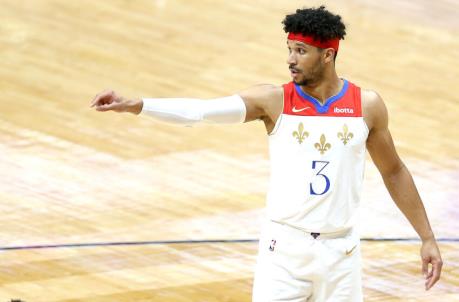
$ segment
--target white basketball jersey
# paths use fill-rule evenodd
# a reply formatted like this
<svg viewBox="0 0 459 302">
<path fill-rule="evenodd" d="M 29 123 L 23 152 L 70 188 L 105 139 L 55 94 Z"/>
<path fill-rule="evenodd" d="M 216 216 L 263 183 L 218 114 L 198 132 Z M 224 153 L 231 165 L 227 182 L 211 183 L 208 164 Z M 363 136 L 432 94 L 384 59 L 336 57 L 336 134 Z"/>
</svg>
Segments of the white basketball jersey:
<svg viewBox="0 0 459 302">
<path fill-rule="evenodd" d="M 303 92 L 299 86 L 292 82 L 284 85 L 284 98 L 283 111 L 269 137 L 269 145 L 271 172 L 269 188 L 267 196 L 267 213 L 269 219 L 311 232 L 319 232 L 323 233 L 345 231 L 353 226 L 359 204 L 365 164 L 366 142 L 369 130 L 362 116 L 360 88 L 344 79 L 343 89 L 336 95 L 328 99 L 323 105 L 314 98 Z"/>
</svg>

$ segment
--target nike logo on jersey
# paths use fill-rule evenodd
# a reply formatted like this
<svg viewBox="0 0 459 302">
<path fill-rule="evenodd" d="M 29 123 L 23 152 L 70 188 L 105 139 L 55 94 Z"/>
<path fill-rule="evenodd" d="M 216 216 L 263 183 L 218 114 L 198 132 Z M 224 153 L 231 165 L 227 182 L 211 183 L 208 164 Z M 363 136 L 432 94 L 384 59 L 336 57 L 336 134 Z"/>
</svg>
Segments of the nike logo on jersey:
<svg viewBox="0 0 459 302">
<path fill-rule="evenodd" d="M 293 112 L 300 112 L 308 109 L 311 107 L 305 107 L 300 109 L 296 109 L 294 106 L 292 109 Z"/>
<path fill-rule="evenodd" d="M 334 109 L 334 113 L 346 113 L 353 114 L 354 112 L 355 111 L 351 108 L 341 108 L 335 107 Z"/>
<path fill-rule="evenodd" d="M 352 253 L 357 246 L 356 244 L 351 250 L 346 250 L 346 255 L 348 255 L 348 257 L 351 253 L 352 255 Z"/>
</svg>

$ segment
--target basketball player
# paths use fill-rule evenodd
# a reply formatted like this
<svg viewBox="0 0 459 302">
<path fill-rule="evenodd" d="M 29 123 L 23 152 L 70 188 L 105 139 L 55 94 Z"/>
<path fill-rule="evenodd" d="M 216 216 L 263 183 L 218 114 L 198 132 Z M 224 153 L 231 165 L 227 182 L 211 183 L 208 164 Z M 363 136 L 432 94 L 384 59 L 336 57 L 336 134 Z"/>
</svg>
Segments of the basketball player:
<svg viewBox="0 0 459 302">
<path fill-rule="evenodd" d="M 345 27 L 339 15 L 332 14 L 323 7 L 299 9 L 293 14 L 287 15 L 283 21 L 289 53 L 287 61 L 292 81 L 282 86 L 258 85 L 231 96 L 206 100 L 181 98 L 161 99 L 127 99 L 109 90 L 96 95 L 91 105 L 99 111 L 129 112 L 148 115 L 160 121 L 188 126 L 203 122 L 228 124 L 263 120 L 268 134 L 271 165 L 271 177 L 267 199 L 267 221 L 261 234 L 253 292 L 253 302 L 277 301 L 362 301 L 360 240 L 354 226 L 364 172 L 365 153 L 367 148 L 393 200 L 412 225 L 422 241 L 421 254 L 426 291 L 439 280 L 442 264 L 440 253 L 423 205 L 410 173 L 397 154 L 388 127 L 388 114 L 383 101 L 376 92 L 360 88 L 348 80 L 337 76 L 335 65 L 340 40 L 345 37 Z"/>
</svg>

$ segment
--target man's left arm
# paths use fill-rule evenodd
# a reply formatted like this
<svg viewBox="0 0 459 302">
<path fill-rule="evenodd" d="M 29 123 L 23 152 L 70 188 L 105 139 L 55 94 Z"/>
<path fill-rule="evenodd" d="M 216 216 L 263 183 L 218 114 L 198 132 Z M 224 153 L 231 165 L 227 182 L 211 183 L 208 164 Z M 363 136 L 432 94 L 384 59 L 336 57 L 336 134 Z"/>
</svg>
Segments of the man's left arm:
<svg viewBox="0 0 459 302">
<path fill-rule="evenodd" d="M 367 141 L 367 148 L 371 156 L 373 161 L 381 174 L 386 187 L 397 206 L 409 221 L 422 240 L 421 254 L 422 262 L 422 271 L 426 279 L 425 287 L 427 291 L 439 280 L 442 266 L 442 259 L 423 204 L 410 173 L 397 154 L 388 126 L 388 115 L 387 110 L 380 96 L 373 92 L 369 91 L 362 91 L 362 95 L 364 106 L 365 120 L 369 122 L 370 132 Z M 429 272 L 429 262 L 433 266 Z"/>
</svg>

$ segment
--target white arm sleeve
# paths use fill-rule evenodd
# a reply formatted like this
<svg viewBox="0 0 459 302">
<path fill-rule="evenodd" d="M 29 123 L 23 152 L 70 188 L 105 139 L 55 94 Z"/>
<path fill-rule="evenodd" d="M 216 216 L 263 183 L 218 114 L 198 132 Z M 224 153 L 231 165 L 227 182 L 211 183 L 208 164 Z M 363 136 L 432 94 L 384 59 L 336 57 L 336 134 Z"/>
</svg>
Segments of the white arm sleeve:
<svg viewBox="0 0 459 302">
<path fill-rule="evenodd" d="M 150 98 L 143 98 L 143 107 L 141 113 L 147 115 L 151 116 L 158 120 L 163 122 L 190 126 L 200 122 L 221 123 L 225 124 L 234 123 L 244 123 L 246 115 L 246 107 L 244 102 L 239 95 L 233 95 L 231 96 L 206 100 L 182 98 L 160 98 L 156 99 Z"/>
</svg>

